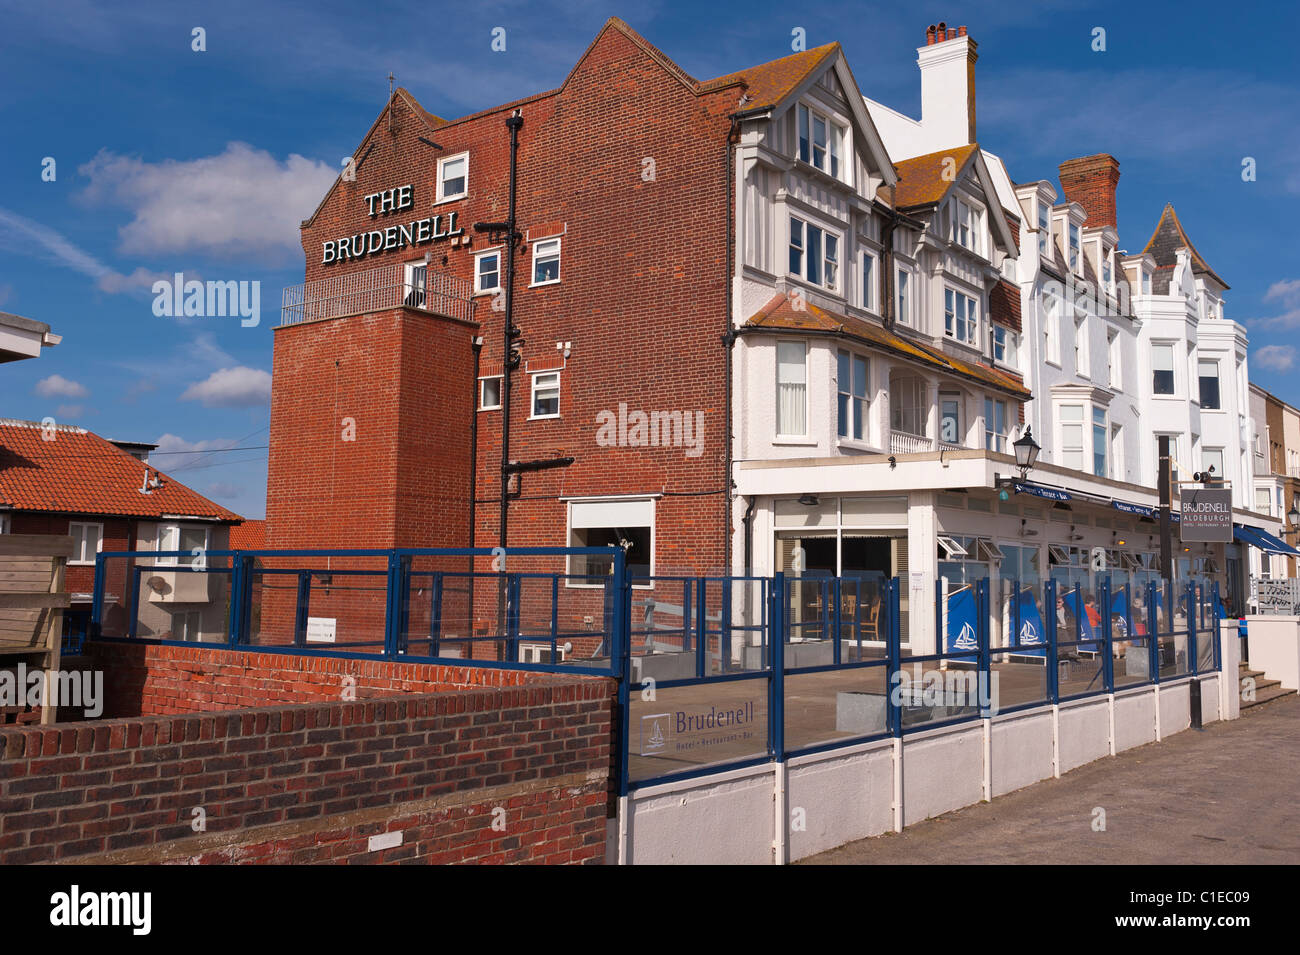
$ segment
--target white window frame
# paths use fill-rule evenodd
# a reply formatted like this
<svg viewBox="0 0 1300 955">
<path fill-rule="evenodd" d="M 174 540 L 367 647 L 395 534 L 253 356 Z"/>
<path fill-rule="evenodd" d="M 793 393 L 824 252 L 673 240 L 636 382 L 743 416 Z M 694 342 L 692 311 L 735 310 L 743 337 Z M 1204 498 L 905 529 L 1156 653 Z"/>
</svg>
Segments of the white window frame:
<svg viewBox="0 0 1300 955">
<path fill-rule="evenodd" d="M 502 397 L 503 379 L 503 375 L 488 375 L 479 377 L 479 395 L 478 410 L 483 411 L 500 410 L 502 406 L 501 401 Z M 490 405 L 486 403 L 486 384 L 489 380 L 498 382 L 497 399 L 497 403 Z"/>
<path fill-rule="evenodd" d="M 777 440 L 804 439 L 808 438 L 809 399 L 810 391 L 809 386 L 808 363 L 809 353 L 807 342 L 799 340 L 778 340 L 774 351 L 775 365 L 774 369 L 776 386 L 775 397 L 775 420 Z M 803 382 L 803 422 L 801 430 L 797 432 L 781 432 L 782 415 L 781 410 L 781 388 L 783 383 L 781 379 L 781 363 L 780 352 L 783 345 L 787 346 L 796 345 L 803 350 Z M 801 384 L 798 382 L 786 382 L 786 384 Z"/>
<path fill-rule="evenodd" d="M 895 303 L 895 317 L 898 322 L 909 327 L 914 327 L 912 303 L 913 299 L 911 278 L 912 274 L 910 270 L 899 265 L 896 269 L 894 289 Z"/>
<path fill-rule="evenodd" d="M 180 541 L 182 531 L 202 530 L 204 534 L 204 543 L 201 549 L 204 554 L 210 548 L 211 540 L 211 529 L 206 526 L 172 521 L 158 524 L 156 535 L 157 550 L 181 550 Z M 187 562 L 185 558 L 167 557 L 160 557 L 155 561 L 158 566 L 180 566 L 183 562 L 190 566 L 203 566 L 203 557 L 197 557 Z M 172 547 L 166 546 L 165 537 L 168 531 L 175 531 L 176 546 Z"/>
<path fill-rule="evenodd" d="M 1201 456 L 1201 465 L 1200 470 L 1208 472 L 1210 463 L 1207 459 L 1210 454 L 1218 454 L 1217 466 L 1212 474 L 1217 482 L 1225 480 L 1225 473 L 1227 461 L 1226 449 L 1222 447 L 1202 447 Z"/>
<path fill-rule="evenodd" d="M 838 292 L 841 259 L 840 250 L 843 246 L 843 234 L 801 216 L 790 213 L 788 226 L 789 250 L 799 249 L 801 270 L 797 272 L 790 269 L 790 262 L 787 256 L 787 273 L 813 286 L 832 292 Z M 820 234 L 819 279 L 808 278 L 808 265 L 810 258 L 809 247 L 811 238 L 809 230 L 815 230 Z M 794 243 L 797 231 L 800 244 Z"/>
<path fill-rule="evenodd" d="M 838 349 L 836 353 L 837 398 L 836 411 L 836 434 L 840 441 L 868 443 L 870 438 L 871 393 L 870 389 L 871 373 L 871 363 L 868 355 L 847 349 Z M 863 394 L 859 397 L 854 391 L 854 377 L 855 363 L 860 360 L 863 364 Z M 839 410 L 839 400 L 841 396 L 847 398 L 847 412 L 845 421 L 846 433 L 840 433 Z M 848 365 L 849 381 L 840 380 L 839 363 L 841 356 L 847 359 Z M 861 430 L 861 436 L 855 436 L 855 430 Z M 858 407 L 860 401 L 861 407 L 859 414 Z"/>
<path fill-rule="evenodd" d="M 202 642 L 202 612 L 198 610 L 187 610 L 171 612 L 171 626 L 172 640 L 182 642 Z M 184 629 L 183 634 L 178 634 L 176 628 L 176 618 L 182 618 Z M 189 620 L 192 616 L 196 622 L 196 626 L 191 629 Z"/>
<path fill-rule="evenodd" d="M 808 165 L 841 182 L 850 183 L 848 158 L 853 156 L 848 128 L 819 107 L 800 102 L 795 114 L 795 157 L 797 161 Z M 826 140 L 822 165 L 816 162 L 817 147 L 813 133 L 815 120 L 822 120 L 826 129 Z M 801 143 L 805 125 L 807 129 L 808 157 L 804 158 Z"/>
<path fill-rule="evenodd" d="M 1056 418 L 1060 453 L 1060 458 L 1057 462 L 1060 466 L 1085 473 L 1090 473 L 1088 454 L 1088 430 L 1091 426 L 1090 415 L 1091 404 L 1085 402 L 1062 402 L 1057 404 Z M 1066 436 L 1068 427 L 1078 427 L 1078 441 L 1077 445 L 1067 443 Z M 1066 420 L 1062 412 L 1067 409 L 1078 409 L 1079 415 L 1077 419 Z M 1078 453 L 1078 465 L 1068 460 L 1067 455 Z"/>
<path fill-rule="evenodd" d="M 530 407 L 530 416 L 528 420 L 543 420 L 560 418 L 560 402 L 562 390 L 560 370 L 551 369 L 532 373 Z M 555 413 L 549 414 L 537 414 L 538 391 L 543 390 L 550 390 L 551 385 L 540 385 L 540 379 L 554 377 L 554 385 L 556 409 Z"/>
<path fill-rule="evenodd" d="M 1050 207 L 1039 198 L 1038 203 L 1038 248 L 1041 257 L 1046 257 L 1051 236 Z"/>
<path fill-rule="evenodd" d="M 560 283 L 562 275 L 562 237 L 556 236 L 534 241 L 532 249 L 531 287 L 541 287 Z M 556 278 L 537 282 L 537 267 L 539 258 L 548 259 L 554 255 L 556 266 Z M 543 254 L 540 250 L 544 247 L 548 247 L 548 251 Z M 549 251 L 550 245 L 554 245 L 554 253 Z"/>
<path fill-rule="evenodd" d="M 985 450 L 997 453 L 1006 453 L 1010 438 L 1015 426 L 1011 420 L 1011 404 L 1005 399 L 986 396 L 985 401 L 984 414 Z M 991 410 L 995 411 L 1000 404 L 1003 410 L 1003 426 L 1004 430 L 1000 432 L 993 430 L 993 422 L 989 414 Z"/>
<path fill-rule="evenodd" d="M 1074 350 L 1075 372 L 1076 376 L 1086 379 L 1091 380 L 1088 316 L 1084 315 L 1076 320 L 1074 324 Z"/>
<path fill-rule="evenodd" d="M 1009 328 L 995 323 L 991 328 L 994 361 L 1012 368 L 1018 368 L 1019 335 Z M 1002 351 L 1002 357 L 998 356 L 999 347 Z M 999 342 L 999 333 L 1001 333 L 1001 342 Z"/>
<path fill-rule="evenodd" d="M 1177 365 L 1177 351 L 1174 342 L 1151 342 L 1151 369 L 1152 395 L 1160 398 L 1178 396 L 1176 369 Z M 1168 371 L 1171 376 L 1171 386 L 1169 392 L 1158 392 L 1155 388 L 1155 380 L 1154 376 L 1157 371 Z M 1169 369 L 1158 369 L 1154 360 L 1158 349 L 1167 349 L 1169 356 Z"/>
<path fill-rule="evenodd" d="M 427 290 L 427 275 L 428 263 L 423 259 L 403 263 L 403 304 L 408 307 L 425 308 Z M 419 276 L 419 280 L 417 285 L 417 272 Z"/>
<path fill-rule="evenodd" d="M 518 646 L 518 663 L 550 664 L 552 660 L 552 647 L 550 643 L 525 643 L 521 642 Z M 557 662 L 564 662 L 566 658 L 566 651 L 563 643 L 558 643 L 555 648 Z"/>
<path fill-rule="evenodd" d="M 1108 409 L 1092 404 L 1088 425 L 1091 441 L 1089 467 L 1087 472 L 1096 477 L 1109 478 L 1111 473 L 1111 463 L 1110 447 L 1111 433 Z M 1101 431 L 1101 452 L 1103 456 L 1103 469 L 1106 473 L 1098 475 L 1096 471 L 1096 459 L 1098 451 L 1097 440 L 1099 427 Z M 1100 424 L 1097 418 L 1099 411 L 1101 415 Z"/>
<path fill-rule="evenodd" d="M 468 194 L 468 186 L 470 166 L 469 157 L 469 152 L 465 151 L 438 159 L 437 167 L 436 190 L 436 202 L 441 203 L 455 201 L 465 198 Z M 459 193 L 448 193 L 445 188 L 444 168 L 447 164 L 464 159 L 464 187 Z"/>
<path fill-rule="evenodd" d="M 879 313 L 879 260 L 874 252 L 864 250 L 861 259 L 861 272 L 860 292 L 862 300 L 861 307 L 866 310 Z"/>
<path fill-rule="evenodd" d="M 499 246 L 474 253 L 474 295 L 497 293 L 502 290 L 501 282 L 503 274 L 503 248 Z M 496 257 L 496 267 L 495 271 L 497 278 L 496 285 L 489 287 L 482 287 L 481 283 L 482 275 L 482 263 L 489 257 Z"/>
<path fill-rule="evenodd" d="M 1222 372 L 1220 360 L 1213 358 L 1197 358 L 1197 401 L 1203 411 L 1224 411 Z M 1201 391 L 1201 382 L 1206 376 L 1201 373 L 1201 365 L 1214 365 L 1213 377 L 1217 385 L 1218 391 L 1218 408 L 1207 408 L 1203 402 Z"/>
<path fill-rule="evenodd" d="M 1082 246 L 1081 227 L 1076 224 L 1067 222 L 1066 241 L 1068 266 L 1073 273 L 1082 274 Z"/>
<path fill-rule="evenodd" d="M 1117 329 L 1108 335 L 1107 349 L 1108 359 L 1108 385 L 1114 391 L 1122 391 L 1122 370 L 1123 366 L 1121 340 L 1121 335 Z"/>
<path fill-rule="evenodd" d="M 10 533 L 11 520 L 9 514 L 0 514 L 0 534 L 6 534 Z"/>
<path fill-rule="evenodd" d="M 635 498 L 604 498 L 567 501 L 566 513 L 566 539 L 570 547 L 581 546 L 575 539 L 575 531 L 597 528 L 622 527 L 648 528 L 650 533 L 649 575 L 653 578 L 655 574 L 657 539 L 657 510 L 655 497 Z M 575 579 L 579 572 L 573 566 L 573 555 L 566 558 L 566 573 L 573 576 L 566 577 L 565 587 L 572 589 L 602 589 L 606 584 L 585 583 Z M 633 589 L 652 590 L 653 584 L 634 584 Z M 608 514 L 598 524 L 596 520 L 603 513 Z"/>
<path fill-rule="evenodd" d="M 983 209 L 960 198 L 953 198 L 954 205 L 951 215 L 951 233 L 949 237 L 953 243 L 977 255 L 983 255 Z M 962 235 L 963 228 L 966 234 L 964 242 Z"/>
<path fill-rule="evenodd" d="M 1061 318 L 1063 311 L 1063 299 L 1052 292 L 1045 292 L 1043 296 L 1045 317 L 1043 322 L 1044 336 L 1044 360 L 1057 367 L 1061 368 L 1060 335 Z"/>
<path fill-rule="evenodd" d="M 103 549 L 103 524 L 92 522 L 69 522 L 69 535 L 73 537 L 75 542 L 74 554 L 76 559 L 70 558 L 67 563 L 76 566 L 92 565 L 96 562 L 93 556 L 88 560 L 83 555 L 86 550 L 86 542 L 85 528 L 96 528 L 97 532 L 96 554 L 101 553 Z"/>
<path fill-rule="evenodd" d="M 946 392 L 940 391 L 938 397 L 938 413 L 937 417 L 938 429 L 938 440 L 943 443 L 965 446 L 964 430 L 962 420 L 964 402 L 962 396 L 959 392 Z M 943 430 L 945 419 L 944 405 L 950 403 L 955 405 L 956 432 L 953 440 L 949 441 L 945 438 Z"/>
<path fill-rule="evenodd" d="M 945 336 L 963 344 L 976 348 L 980 348 L 979 300 L 950 286 L 945 286 Z M 962 308 L 961 327 L 965 329 L 969 337 L 957 335 L 958 323 L 958 301 L 965 301 Z"/>
</svg>

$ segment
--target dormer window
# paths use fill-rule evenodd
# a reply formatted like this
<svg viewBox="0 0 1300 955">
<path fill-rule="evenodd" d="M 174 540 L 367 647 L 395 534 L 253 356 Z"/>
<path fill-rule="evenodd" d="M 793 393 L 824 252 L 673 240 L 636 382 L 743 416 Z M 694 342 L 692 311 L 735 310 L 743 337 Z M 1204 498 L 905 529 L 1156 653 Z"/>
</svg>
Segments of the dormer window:
<svg viewBox="0 0 1300 955">
<path fill-rule="evenodd" d="M 1151 283 L 1151 273 L 1147 270 L 1143 269 L 1141 275 L 1141 290 L 1143 295 L 1150 295 L 1152 286 Z"/>
<path fill-rule="evenodd" d="M 1068 259 L 1069 267 L 1072 271 L 1078 273 L 1080 266 L 1080 227 L 1073 223 L 1069 225 L 1068 234 Z"/>
<path fill-rule="evenodd" d="M 1048 251 L 1048 244 L 1050 240 L 1051 232 L 1049 218 L 1049 206 L 1040 199 L 1038 206 L 1038 246 L 1040 255 L 1046 255 Z"/>
<path fill-rule="evenodd" d="M 980 240 L 982 228 L 982 216 L 981 211 L 960 200 L 956 200 L 953 224 L 952 240 L 962 247 L 978 254 L 981 250 Z"/>
<path fill-rule="evenodd" d="M 1105 287 L 1109 290 L 1112 285 L 1112 263 L 1110 250 L 1103 248 L 1102 259 L 1102 278 Z"/>
<path fill-rule="evenodd" d="M 798 108 L 798 155 L 799 159 L 837 179 L 841 178 L 841 156 L 846 138 L 846 130 L 823 113 L 801 104 Z"/>
</svg>

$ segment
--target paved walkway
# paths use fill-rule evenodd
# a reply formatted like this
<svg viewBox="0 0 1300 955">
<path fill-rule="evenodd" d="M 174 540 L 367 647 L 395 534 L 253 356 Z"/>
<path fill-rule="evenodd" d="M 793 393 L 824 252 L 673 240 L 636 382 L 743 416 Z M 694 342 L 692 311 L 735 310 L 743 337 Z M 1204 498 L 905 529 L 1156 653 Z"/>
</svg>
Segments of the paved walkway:
<svg viewBox="0 0 1300 955">
<path fill-rule="evenodd" d="M 1088 764 L 1056 780 L 1048 780 L 1005 796 L 920 823 L 902 832 L 860 841 L 805 860 L 809 864 L 972 864 L 995 863 L 1109 864 L 1300 864 L 1300 697 L 1293 696 L 1249 710 L 1238 721 L 1218 723 Z M 1105 808 L 1105 832 L 1093 831 L 1094 807 Z"/>
</svg>

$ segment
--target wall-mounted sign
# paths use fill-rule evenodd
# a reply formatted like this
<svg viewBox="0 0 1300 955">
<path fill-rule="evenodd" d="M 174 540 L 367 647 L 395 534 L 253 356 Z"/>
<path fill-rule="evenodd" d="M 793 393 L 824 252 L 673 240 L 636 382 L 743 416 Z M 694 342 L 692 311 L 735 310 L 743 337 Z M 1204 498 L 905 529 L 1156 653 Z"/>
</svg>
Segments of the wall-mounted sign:
<svg viewBox="0 0 1300 955">
<path fill-rule="evenodd" d="M 336 618 L 309 617 L 307 618 L 306 641 L 316 643 L 336 643 Z"/>
<path fill-rule="evenodd" d="M 750 747 L 756 738 L 755 713 L 755 701 L 749 700 L 722 707 L 700 704 L 673 711 L 643 715 L 640 720 L 639 754 L 644 756 L 705 750 L 719 746 Z"/>
<path fill-rule="evenodd" d="M 1067 501 L 1072 499 L 1072 495 L 1065 491 L 1024 482 L 1013 482 L 1013 489 L 1017 494 L 1025 493 L 1051 500 Z"/>
<path fill-rule="evenodd" d="M 436 215 L 382 228 L 360 232 L 350 236 L 325 241 L 322 245 L 322 264 L 361 259 L 388 251 L 418 246 L 445 239 L 462 235 L 465 229 L 456 225 L 457 212 L 450 212 L 445 215 Z M 374 219 L 414 208 L 414 185 L 409 184 L 366 195 L 363 200 L 370 218 Z"/>
<path fill-rule="evenodd" d="M 1233 538 L 1231 490 L 1214 488 L 1208 489 L 1184 490 L 1181 495 L 1180 505 L 1181 517 L 1181 541 L 1186 542 L 1218 542 L 1231 543 Z"/>
</svg>

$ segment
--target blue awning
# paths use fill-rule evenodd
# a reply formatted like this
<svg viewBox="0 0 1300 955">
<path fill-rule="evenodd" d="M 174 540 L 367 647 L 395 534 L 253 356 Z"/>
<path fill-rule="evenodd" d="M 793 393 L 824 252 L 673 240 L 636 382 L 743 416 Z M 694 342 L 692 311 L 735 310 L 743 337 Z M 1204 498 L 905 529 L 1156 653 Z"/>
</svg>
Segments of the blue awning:
<svg viewBox="0 0 1300 955">
<path fill-rule="evenodd" d="M 1236 540 L 1256 547 L 1266 553 L 1287 556 L 1295 556 L 1300 557 L 1300 552 L 1262 529 L 1238 524 L 1234 524 L 1233 533 Z"/>
<path fill-rule="evenodd" d="M 1300 551 L 1263 529 L 1251 527 L 1252 532 L 1269 546 L 1269 552 L 1286 556 L 1300 556 Z"/>
</svg>

